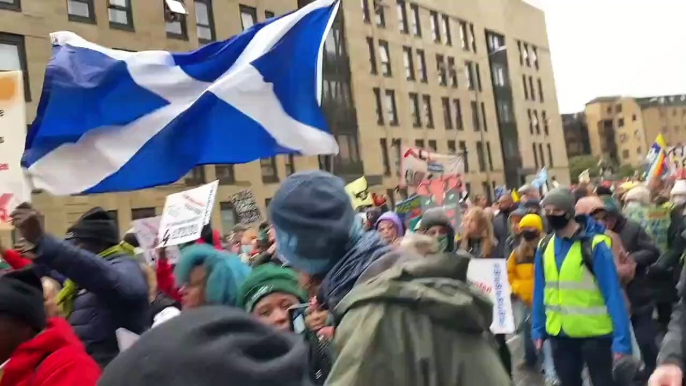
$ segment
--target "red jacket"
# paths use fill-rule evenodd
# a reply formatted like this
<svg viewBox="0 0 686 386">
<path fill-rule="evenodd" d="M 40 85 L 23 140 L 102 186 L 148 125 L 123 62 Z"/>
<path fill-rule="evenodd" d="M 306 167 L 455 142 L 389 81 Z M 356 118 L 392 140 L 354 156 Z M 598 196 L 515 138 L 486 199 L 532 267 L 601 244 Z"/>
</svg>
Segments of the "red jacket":
<svg viewBox="0 0 686 386">
<path fill-rule="evenodd" d="M 5 249 L 2 254 L 2 256 L 7 263 L 15 270 L 21 269 L 34 263 L 30 260 L 23 257 L 18 251 L 11 249 Z"/>
<path fill-rule="evenodd" d="M 101 369 L 93 359 L 86 353 L 85 348 L 66 320 L 59 318 L 50 318 L 45 330 L 31 340 L 20 345 L 13 353 L 4 369 L 0 382 L 0 386 L 95 386 L 101 375 Z"/>
</svg>

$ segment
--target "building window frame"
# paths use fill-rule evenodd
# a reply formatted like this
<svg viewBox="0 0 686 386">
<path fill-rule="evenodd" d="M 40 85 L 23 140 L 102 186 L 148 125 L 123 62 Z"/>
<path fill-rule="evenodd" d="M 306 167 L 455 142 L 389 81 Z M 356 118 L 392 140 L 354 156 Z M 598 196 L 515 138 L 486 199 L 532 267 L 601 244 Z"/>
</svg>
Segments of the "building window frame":
<svg viewBox="0 0 686 386">
<path fill-rule="evenodd" d="M 385 28 L 386 26 L 385 13 L 384 4 L 381 3 L 377 0 L 373 0 L 375 16 L 376 25 L 381 28 Z"/>
<path fill-rule="evenodd" d="M 219 182 L 219 185 L 232 185 L 236 183 L 235 172 L 235 168 L 233 164 L 220 164 L 215 166 L 215 176 Z"/>
<path fill-rule="evenodd" d="M 367 37 L 366 39 L 368 47 L 369 60 L 370 66 L 370 74 L 375 75 L 379 74 L 378 73 L 378 69 L 376 57 L 376 48 L 374 43 L 374 39 L 371 37 Z"/>
<path fill-rule="evenodd" d="M 414 59 L 412 49 L 411 47 L 403 46 L 403 58 L 405 70 L 406 80 L 411 81 L 415 81 L 416 79 L 414 63 Z"/>
<path fill-rule="evenodd" d="M 442 86 L 447 86 L 447 75 L 446 60 L 444 55 L 442 54 L 436 54 L 436 69 L 437 67 L 439 85 Z"/>
<path fill-rule="evenodd" d="M 433 109 L 432 111 L 431 95 L 425 93 L 422 97 L 422 107 L 426 120 L 426 127 L 429 129 L 434 129 Z"/>
<path fill-rule="evenodd" d="M 421 82 L 424 83 L 428 83 L 428 77 L 426 64 L 426 60 L 425 51 L 423 50 L 417 49 L 419 50 L 416 50 L 418 60 L 417 61 L 418 65 L 417 68 L 420 76 L 419 77 Z"/>
<path fill-rule="evenodd" d="M 438 12 L 434 11 L 430 11 L 430 23 L 432 35 L 432 40 L 437 43 L 441 43 L 442 40 L 440 26 L 440 18 Z"/>
<path fill-rule="evenodd" d="M 378 40 L 379 49 L 379 53 L 381 66 L 381 72 L 384 77 L 392 77 L 392 69 L 390 48 L 388 42 L 384 40 Z"/>
<path fill-rule="evenodd" d="M 482 118 L 482 125 L 485 132 L 488 132 L 488 126 L 486 116 L 486 110 L 485 103 L 483 102 L 481 102 L 481 106 L 480 106 Z"/>
<path fill-rule="evenodd" d="M 204 165 L 199 165 L 190 170 L 184 178 L 184 184 L 188 186 L 196 186 L 201 185 L 206 183 L 206 176 L 205 172 Z"/>
<path fill-rule="evenodd" d="M 486 141 L 486 152 L 489 169 L 490 171 L 494 171 L 492 156 L 490 141 Z"/>
<path fill-rule="evenodd" d="M 542 104 L 545 101 L 544 96 L 544 94 L 542 84 L 542 80 L 543 79 L 539 78 L 537 80 L 539 92 L 539 100 Z"/>
<path fill-rule="evenodd" d="M 255 25 L 258 21 L 257 16 L 257 11 L 255 7 L 247 6 L 248 5 L 239 4 L 239 13 L 241 22 L 242 32 L 250 28 Z M 245 22 L 244 15 L 252 19 L 252 24 L 246 27 Z"/>
<path fill-rule="evenodd" d="M 275 17 L 275 13 L 273 11 L 265 10 L 264 12 L 265 16 L 265 20 L 271 19 L 271 18 Z"/>
<path fill-rule="evenodd" d="M 391 170 L 389 154 L 388 147 L 387 139 L 385 138 L 380 138 L 380 145 L 381 149 L 382 161 L 384 169 L 384 175 L 387 176 L 391 176 Z"/>
<path fill-rule="evenodd" d="M 453 88 L 458 88 L 459 83 L 458 78 L 457 71 L 456 62 L 454 57 L 448 56 L 447 58 L 448 76 L 450 79 L 450 86 Z"/>
<path fill-rule="evenodd" d="M 552 148 L 552 147 L 550 143 L 547 144 L 548 153 L 549 157 L 548 156 L 549 164 L 550 168 L 554 167 Z M 640 150 L 640 148 L 638 149 Z M 639 152 L 640 155 L 640 151 Z"/>
<path fill-rule="evenodd" d="M 132 208 L 131 211 L 131 217 L 132 221 L 148 218 L 155 217 L 156 215 L 156 211 L 155 207 L 145 207 L 141 208 Z"/>
<path fill-rule="evenodd" d="M 449 97 L 442 97 L 441 99 L 443 111 L 444 124 L 445 130 L 450 130 L 454 129 L 454 124 L 452 114 L 452 104 Z"/>
<path fill-rule="evenodd" d="M 214 19 L 213 6 L 213 0 L 195 0 L 196 20 L 196 31 L 198 38 L 199 44 L 207 44 L 212 42 L 216 40 L 216 32 Z M 198 4 L 202 4 L 206 7 L 207 15 L 207 24 L 201 23 L 198 19 Z M 205 29 L 209 31 L 210 35 L 210 39 L 200 37 L 200 29 Z"/>
<path fill-rule="evenodd" d="M 0 10 L 22 11 L 21 4 L 21 0 L 14 0 L 10 3 L 4 2 L 0 2 Z"/>
<path fill-rule="evenodd" d="M 68 19 L 69 21 L 85 23 L 92 24 L 97 24 L 97 22 L 94 7 L 94 0 L 67 0 Z M 85 16 L 73 14 L 69 12 L 69 6 L 73 3 L 85 4 L 88 10 L 89 16 Z"/>
<path fill-rule="evenodd" d="M 460 99 L 454 99 L 453 101 L 453 105 L 455 108 L 456 129 L 459 131 L 463 131 L 464 129 L 464 125 L 462 111 L 461 103 Z"/>
<path fill-rule="evenodd" d="M 276 157 L 264 158 L 260 159 L 261 177 L 263 183 L 278 183 L 279 181 L 278 167 L 277 166 Z"/>
<path fill-rule="evenodd" d="M 377 124 L 381 126 L 384 125 L 385 120 L 384 117 L 384 111 L 382 98 L 381 94 L 381 90 L 382 89 L 374 87 L 373 91 L 375 95 L 376 113 L 377 117 Z"/>
<path fill-rule="evenodd" d="M 385 113 L 388 115 L 387 118 L 390 126 L 399 126 L 397 107 L 395 95 L 395 90 L 385 90 L 385 96 L 384 101 Z"/>
<path fill-rule="evenodd" d="M 361 0 L 361 4 L 363 16 L 363 22 L 369 24 L 370 22 L 370 16 L 368 0 Z"/>
<path fill-rule="evenodd" d="M 409 34 L 409 25 L 407 17 L 407 3 L 403 0 L 398 0 L 397 4 L 397 8 L 399 27 L 399 31 L 404 34 Z"/>
<path fill-rule="evenodd" d="M 446 45 L 451 46 L 453 45 L 451 30 L 450 23 L 450 17 L 447 15 L 442 15 L 442 18 L 443 32 L 445 36 L 446 40 Z"/>
<path fill-rule="evenodd" d="M 128 31 L 135 31 L 132 13 L 132 7 L 131 0 L 121 0 L 126 5 L 113 4 L 113 0 L 108 0 L 108 14 L 109 24 L 110 28 Z M 111 13 L 114 11 L 125 12 L 127 21 L 126 23 L 121 23 L 113 21 Z"/>
<path fill-rule="evenodd" d="M 220 202 L 220 220 L 222 228 L 222 234 L 227 235 L 231 232 L 234 226 L 240 223 L 240 219 L 236 210 L 232 202 Z M 229 214 L 231 218 L 230 225 L 228 220 Z"/>
<path fill-rule="evenodd" d="M 17 53 L 17 57 L 20 69 L 16 69 L 22 71 L 24 90 L 24 98 L 26 102 L 30 102 L 32 100 L 30 88 L 30 83 L 26 50 L 25 36 L 1 32 L 0 33 L 0 45 L 16 46 Z"/>
<path fill-rule="evenodd" d="M 479 169 L 479 172 L 485 172 L 486 170 L 486 162 L 485 151 L 484 146 L 482 141 L 476 141 L 476 144 L 475 148 L 477 153 L 477 157 Z"/>
<path fill-rule="evenodd" d="M 187 13 L 183 14 L 181 13 L 173 12 L 169 7 L 167 1 L 165 1 L 165 26 L 166 34 L 167 38 L 182 40 L 188 40 Z M 170 26 L 178 22 L 181 33 L 170 31 Z M 183 6 L 183 3 L 180 4 Z M 170 0 L 175 1 L 177 0 Z"/>
<path fill-rule="evenodd" d="M 472 122 L 474 131 L 477 132 L 481 130 L 480 124 L 479 113 L 479 107 L 476 101 L 472 101 L 471 100 L 470 105 L 472 112 Z"/>
<path fill-rule="evenodd" d="M 289 176 L 296 173 L 295 156 L 294 154 L 287 154 L 285 157 L 284 162 L 286 174 L 286 176 Z"/>
<path fill-rule="evenodd" d="M 413 120 L 413 128 L 422 128 L 422 119 L 420 102 L 418 93 L 410 92 L 409 97 L 411 105 L 411 109 Z"/>
<path fill-rule="evenodd" d="M 462 155 L 463 159 L 464 166 L 464 170 L 465 174 L 470 172 L 469 164 L 469 160 L 468 156 L 469 152 L 467 148 L 466 141 L 459 141 L 458 146 L 460 150 L 460 155 Z"/>
<path fill-rule="evenodd" d="M 420 14 L 419 6 L 417 4 L 413 3 L 409 5 L 411 10 L 412 16 L 412 29 L 413 35 L 417 37 L 421 37 L 422 35 L 421 21 Z"/>
</svg>

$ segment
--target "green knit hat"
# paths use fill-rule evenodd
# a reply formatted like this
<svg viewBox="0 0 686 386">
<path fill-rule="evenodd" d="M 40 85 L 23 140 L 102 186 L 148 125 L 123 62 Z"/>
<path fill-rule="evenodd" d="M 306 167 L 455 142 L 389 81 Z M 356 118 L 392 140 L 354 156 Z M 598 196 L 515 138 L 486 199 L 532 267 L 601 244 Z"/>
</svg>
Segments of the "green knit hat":
<svg viewBox="0 0 686 386">
<path fill-rule="evenodd" d="M 273 264 L 264 264 L 254 269 L 240 287 L 238 299 L 239 305 L 247 311 L 251 312 L 259 300 L 268 295 L 274 293 L 284 293 L 293 295 L 303 302 L 307 301 L 308 297 L 306 291 L 299 286 L 299 282 L 297 274 L 292 270 L 288 268 L 284 268 Z"/>
</svg>

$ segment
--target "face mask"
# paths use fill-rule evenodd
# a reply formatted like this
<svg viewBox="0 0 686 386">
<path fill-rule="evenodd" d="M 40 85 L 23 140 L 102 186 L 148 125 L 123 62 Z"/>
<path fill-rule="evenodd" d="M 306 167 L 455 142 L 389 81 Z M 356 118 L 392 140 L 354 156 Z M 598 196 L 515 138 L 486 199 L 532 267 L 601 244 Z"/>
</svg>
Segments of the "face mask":
<svg viewBox="0 0 686 386">
<path fill-rule="evenodd" d="M 562 215 L 546 215 L 546 218 L 549 224 L 553 230 L 559 230 L 563 228 L 568 224 L 570 220 L 570 215 L 569 217 L 567 213 Z"/>
<path fill-rule="evenodd" d="M 241 252 L 245 254 L 250 254 L 252 251 L 252 246 L 250 245 L 241 245 Z"/>
<path fill-rule="evenodd" d="M 438 238 L 439 248 L 439 252 L 444 252 L 447 250 L 448 246 L 448 237 L 446 236 L 439 236 Z"/>
<path fill-rule="evenodd" d="M 539 237 L 539 232 L 535 230 L 524 230 L 526 231 L 522 231 L 522 235 L 525 240 L 530 241 L 534 240 Z"/>
</svg>

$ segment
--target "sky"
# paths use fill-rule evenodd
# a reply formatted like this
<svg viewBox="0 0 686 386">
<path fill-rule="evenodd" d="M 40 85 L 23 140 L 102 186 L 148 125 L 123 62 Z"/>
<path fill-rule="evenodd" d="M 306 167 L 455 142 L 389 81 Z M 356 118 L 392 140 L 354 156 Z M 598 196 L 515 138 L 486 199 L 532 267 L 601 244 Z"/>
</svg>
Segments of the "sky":
<svg viewBox="0 0 686 386">
<path fill-rule="evenodd" d="M 686 94 L 686 0 L 524 0 L 545 11 L 549 42 L 560 110 L 561 113 L 571 113 L 583 110 L 585 103 L 598 96 L 622 95 L 639 97 L 659 95 Z"/>
</svg>

